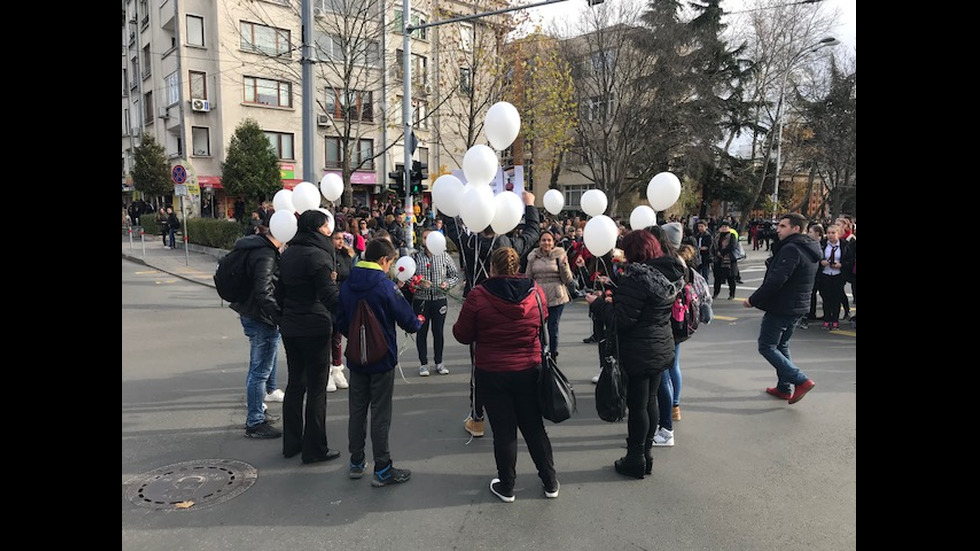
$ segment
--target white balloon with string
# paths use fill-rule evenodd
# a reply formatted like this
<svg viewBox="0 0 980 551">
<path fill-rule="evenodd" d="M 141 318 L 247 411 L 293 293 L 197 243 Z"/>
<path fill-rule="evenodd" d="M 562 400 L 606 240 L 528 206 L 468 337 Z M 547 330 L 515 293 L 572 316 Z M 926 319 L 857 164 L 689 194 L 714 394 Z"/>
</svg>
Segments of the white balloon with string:
<svg viewBox="0 0 980 551">
<path fill-rule="evenodd" d="M 292 200 L 293 190 L 281 189 L 273 196 L 273 207 L 275 211 L 294 211 L 296 210 Z"/>
<path fill-rule="evenodd" d="M 521 121 L 518 111 L 513 105 L 504 101 L 496 103 L 490 107 L 486 115 L 484 125 L 484 132 L 488 140 L 495 150 L 502 151 L 511 145 L 517 137 L 520 131 Z"/>
<path fill-rule="evenodd" d="M 294 211 L 288 210 L 277 210 L 271 215 L 269 228 L 270 232 L 274 238 L 282 243 L 286 243 L 294 237 L 298 228 L 297 219 Z"/>
<path fill-rule="evenodd" d="M 487 228 L 493 219 L 496 205 L 492 188 L 488 185 L 474 185 L 468 182 L 464 187 L 464 191 L 460 200 L 460 217 L 465 225 L 472 231 L 479 232 Z"/>
<path fill-rule="evenodd" d="M 654 176 L 648 184 L 647 191 L 647 195 L 648 201 L 651 207 L 658 212 L 662 212 L 674 204 L 678 200 L 681 190 L 681 185 L 677 176 L 669 172 L 661 172 Z"/>
<path fill-rule="evenodd" d="M 441 254 L 446 251 L 447 245 L 445 236 L 440 231 L 430 231 L 426 237 L 425 242 L 425 246 L 432 254 L 436 255 Z"/>
<path fill-rule="evenodd" d="M 401 256 L 395 264 L 395 272 L 398 280 L 404 282 L 412 278 L 415 274 L 417 266 L 413 258 L 409 256 Z"/>
<path fill-rule="evenodd" d="M 468 184 L 487 185 L 494 179 L 499 169 L 499 162 L 496 154 L 493 149 L 485 145 L 478 144 L 469 148 L 464 156 L 463 163 L 463 171 L 468 183 Z"/>
<path fill-rule="evenodd" d="M 651 226 L 656 225 L 656 212 L 650 207 L 646 205 L 639 205 L 633 209 L 629 220 L 631 229 L 634 230 L 642 229 Z"/>
<path fill-rule="evenodd" d="M 603 191 L 596 189 L 589 189 L 581 197 L 580 203 L 583 211 L 590 216 L 597 216 L 601 215 L 605 212 L 608 202 L 606 195 Z"/>
<path fill-rule="evenodd" d="M 301 214 L 307 210 L 318 208 L 320 205 L 321 194 L 317 186 L 307 181 L 304 181 L 297 184 L 293 189 L 292 199 L 297 213 Z"/>
<path fill-rule="evenodd" d="M 449 216 L 458 216 L 460 209 L 460 199 L 464 190 L 464 185 L 458 178 L 450 174 L 446 174 L 438 177 L 432 185 L 432 197 L 434 206 L 441 212 Z"/>
<path fill-rule="evenodd" d="M 553 215 L 558 215 L 561 211 L 564 205 L 564 197 L 561 191 L 554 189 L 550 189 L 543 195 L 543 203 L 546 210 Z"/>
<path fill-rule="evenodd" d="M 588 250 L 595 256 L 600 257 L 611 251 L 615 246 L 618 233 L 618 227 L 615 221 L 605 215 L 599 215 L 592 218 L 587 222 L 583 232 L 583 240 Z"/>
<path fill-rule="evenodd" d="M 518 224 L 525 211 L 523 200 L 515 192 L 509 191 L 503 191 L 494 197 L 494 215 L 491 220 L 490 225 L 494 232 L 498 234 L 504 234 L 509 232 L 515 228 Z"/>
<path fill-rule="evenodd" d="M 344 190 L 344 183 L 340 175 L 333 173 L 326 173 L 320 181 L 320 191 L 326 200 L 333 202 L 340 198 Z"/>
</svg>

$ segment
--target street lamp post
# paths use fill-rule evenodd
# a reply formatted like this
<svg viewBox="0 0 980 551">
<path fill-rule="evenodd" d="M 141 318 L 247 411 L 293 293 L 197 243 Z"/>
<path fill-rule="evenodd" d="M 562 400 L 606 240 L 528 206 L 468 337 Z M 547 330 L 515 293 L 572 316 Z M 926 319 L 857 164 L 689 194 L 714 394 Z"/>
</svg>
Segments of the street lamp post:
<svg viewBox="0 0 980 551">
<path fill-rule="evenodd" d="M 776 220 L 778 205 L 778 199 L 779 177 L 781 165 L 781 155 L 782 147 L 784 94 L 787 78 L 795 63 L 801 59 L 804 55 L 815 52 L 823 47 L 839 45 L 840 41 L 833 37 L 825 37 L 818 42 L 804 49 L 791 58 L 783 74 L 777 108 L 777 122 L 778 126 L 776 152 L 776 163 L 774 173 L 774 190 L 772 198 L 773 205 L 772 220 Z"/>
</svg>

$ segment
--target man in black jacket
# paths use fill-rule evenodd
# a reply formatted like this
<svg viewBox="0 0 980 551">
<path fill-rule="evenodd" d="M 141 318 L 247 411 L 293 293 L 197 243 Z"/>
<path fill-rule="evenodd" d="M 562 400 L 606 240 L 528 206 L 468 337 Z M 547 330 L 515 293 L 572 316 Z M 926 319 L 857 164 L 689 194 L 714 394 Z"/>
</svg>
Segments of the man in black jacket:
<svg viewBox="0 0 980 551">
<path fill-rule="evenodd" d="M 758 344 L 759 353 L 776 369 L 778 381 L 776 386 L 765 389 L 768 394 L 793 404 L 802 399 L 816 384 L 792 362 L 788 344 L 797 323 L 809 310 L 811 289 L 813 288 L 817 262 L 821 259 L 821 251 L 818 243 L 804 233 L 807 223 L 806 218 L 796 212 L 782 216 L 776 229 L 778 240 L 773 246 L 773 256 L 766 260 L 767 269 L 762 284 L 742 305 L 747 308 L 756 307 L 765 312 L 761 323 Z M 791 395 L 790 384 L 794 387 Z"/>
<path fill-rule="evenodd" d="M 246 379 L 246 392 L 247 414 L 245 436 L 252 438 L 279 438 L 283 433 L 269 424 L 276 419 L 265 412 L 265 401 L 268 394 L 275 391 L 275 375 L 279 345 L 281 337 L 278 327 L 282 314 L 274 295 L 278 276 L 278 266 L 282 244 L 272 236 L 267 227 L 259 225 L 259 233 L 239 238 L 234 245 L 234 249 L 248 249 L 248 272 L 252 279 L 252 288 L 249 296 L 244 302 L 231 302 L 230 307 L 239 314 L 244 333 L 248 337 L 250 345 L 250 356 L 248 373 Z"/>
</svg>

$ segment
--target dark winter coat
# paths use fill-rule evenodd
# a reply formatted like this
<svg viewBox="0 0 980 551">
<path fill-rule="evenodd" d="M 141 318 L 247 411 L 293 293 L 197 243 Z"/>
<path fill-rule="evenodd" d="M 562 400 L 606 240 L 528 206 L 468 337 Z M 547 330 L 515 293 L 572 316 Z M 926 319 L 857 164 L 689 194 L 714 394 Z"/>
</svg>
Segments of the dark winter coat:
<svg viewBox="0 0 980 551">
<path fill-rule="evenodd" d="M 333 327 L 333 311 L 336 307 L 339 293 L 337 286 L 330 276 L 333 269 L 333 245 L 330 239 L 321 233 L 300 232 L 291 240 L 281 256 L 280 265 L 278 297 L 282 308 L 281 333 L 284 337 L 331 335 Z"/>
<path fill-rule="evenodd" d="M 281 310 L 275 299 L 275 291 L 277 286 L 280 255 L 278 248 L 266 236 L 258 235 L 253 235 L 240 238 L 233 244 L 233 249 L 248 249 L 249 253 L 247 258 L 248 272 L 252 278 L 252 289 L 248 299 L 242 302 L 234 302 L 230 304 L 230 308 L 242 315 L 276 326 L 280 324 Z"/>
<path fill-rule="evenodd" d="M 767 269 L 762 284 L 748 299 L 751 305 L 764 311 L 780 315 L 802 315 L 809 312 L 811 294 L 814 284 L 818 263 L 822 256 L 819 243 L 806 234 L 793 234 L 778 241 L 772 248 L 773 254 L 766 262 Z"/>
<path fill-rule="evenodd" d="M 540 299 L 544 318 L 548 319 L 547 300 L 543 288 L 525 276 L 496 276 L 485 280 L 471 291 L 464 301 L 456 322 L 453 327 L 453 336 L 462 344 L 476 343 L 474 364 L 477 369 L 495 372 L 525 370 L 541 363 L 542 352 L 539 334 L 542 324 L 535 292 Z"/>
<path fill-rule="evenodd" d="M 670 323 L 671 310 L 677 293 L 682 286 L 686 267 L 678 258 L 662 257 L 639 263 L 628 263 L 622 276 L 617 279 L 617 286 L 612 293 L 613 302 L 609 303 L 600 298 L 590 305 L 590 313 L 600 316 L 609 332 L 618 339 L 619 361 L 628 374 L 642 374 L 653 375 L 672 366 L 674 361 L 674 338 Z"/>
<path fill-rule="evenodd" d="M 384 333 L 388 348 L 388 354 L 378 363 L 357 366 L 350 364 L 350 370 L 368 373 L 378 373 L 393 370 L 398 361 L 396 325 L 408 333 L 416 333 L 421 327 L 422 323 L 397 286 L 375 262 L 360 261 L 352 268 L 350 274 L 341 287 L 336 322 L 338 330 L 345 336 L 349 336 L 349 325 L 360 299 L 365 299 L 373 311 Z"/>
</svg>

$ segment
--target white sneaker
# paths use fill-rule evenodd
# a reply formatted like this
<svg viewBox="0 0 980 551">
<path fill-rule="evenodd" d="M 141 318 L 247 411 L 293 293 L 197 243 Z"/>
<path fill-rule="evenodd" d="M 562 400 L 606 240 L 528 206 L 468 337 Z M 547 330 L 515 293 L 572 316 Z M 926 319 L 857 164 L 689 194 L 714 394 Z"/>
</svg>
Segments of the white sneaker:
<svg viewBox="0 0 980 551">
<path fill-rule="evenodd" d="M 345 366 L 341 365 L 337 365 L 331 366 L 330 376 L 333 380 L 335 384 L 338 389 L 347 389 L 349 386 L 349 384 L 345 377 L 343 371 Z"/>
<path fill-rule="evenodd" d="M 281 389 L 277 389 L 272 392 L 266 394 L 265 401 L 272 402 L 284 402 L 284 391 Z"/>
<path fill-rule="evenodd" d="M 436 367 L 437 373 L 441 375 L 447 375 L 450 373 L 448 369 L 448 368 L 445 367 L 444 363 L 440 363 L 436 365 Z"/>
<path fill-rule="evenodd" d="M 668 430 L 662 427 L 659 427 L 652 440 L 652 445 L 656 447 L 671 447 L 675 445 L 675 442 L 672 430 Z"/>
<path fill-rule="evenodd" d="M 422 365 L 419 369 L 419 376 L 424 377 L 428 377 L 430 374 L 429 370 L 427 365 Z"/>
<path fill-rule="evenodd" d="M 591 380 L 592 384 L 597 384 L 599 380 L 601 374 L 601 370 L 600 373 L 593 376 Z"/>
<path fill-rule="evenodd" d="M 333 374 L 328 374 L 326 390 L 328 392 L 336 392 L 338 387 L 337 386 L 332 375 Z"/>
</svg>

